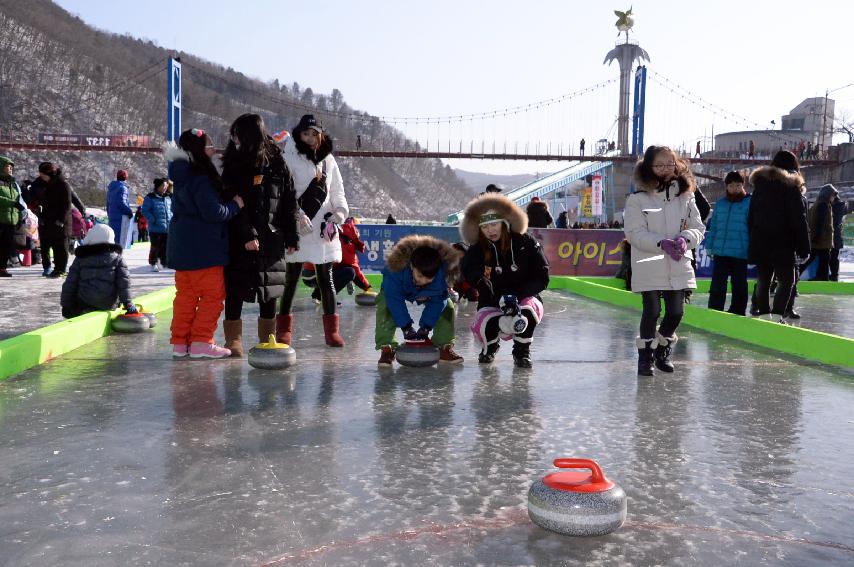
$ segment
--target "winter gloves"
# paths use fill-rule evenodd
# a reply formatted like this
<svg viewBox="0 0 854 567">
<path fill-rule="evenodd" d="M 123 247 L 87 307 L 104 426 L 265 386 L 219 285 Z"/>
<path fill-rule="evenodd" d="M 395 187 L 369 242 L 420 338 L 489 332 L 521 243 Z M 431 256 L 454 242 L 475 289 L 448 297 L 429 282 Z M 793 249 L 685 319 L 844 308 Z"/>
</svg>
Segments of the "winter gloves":
<svg viewBox="0 0 854 567">
<path fill-rule="evenodd" d="M 126 313 L 129 314 L 137 314 L 138 310 L 136 306 L 132 303 L 128 303 L 126 306 Z"/>
<path fill-rule="evenodd" d="M 686 239 L 682 236 L 678 236 L 673 239 L 664 239 L 659 242 L 659 247 L 675 261 L 679 261 L 685 254 L 688 248 Z"/>
<path fill-rule="evenodd" d="M 429 337 L 430 327 L 422 326 L 416 331 L 411 322 L 406 327 L 402 328 L 405 340 L 409 342 L 423 342 L 427 341 Z"/>
<path fill-rule="evenodd" d="M 494 292 L 491 280 L 486 277 L 482 277 L 477 284 L 477 289 L 479 297 L 479 300 L 485 303 L 491 303 L 494 297 Z"/>
</svg>

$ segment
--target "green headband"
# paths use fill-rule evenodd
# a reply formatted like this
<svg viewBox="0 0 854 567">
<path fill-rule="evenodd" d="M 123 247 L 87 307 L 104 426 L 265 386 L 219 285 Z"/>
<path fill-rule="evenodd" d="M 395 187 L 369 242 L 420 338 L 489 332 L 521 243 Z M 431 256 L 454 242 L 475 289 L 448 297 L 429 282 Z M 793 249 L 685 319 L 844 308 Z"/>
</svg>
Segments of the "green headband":
<svg viewBox="0 0 854 567">
<path fill-rule="evenodd" d="M 507 223 L 507 221 L 497 213 L 493 211 L 488 211 L 480 216 L 479 222 L 479 226 L 496 222 L 503 222 Z"/>
</svg>

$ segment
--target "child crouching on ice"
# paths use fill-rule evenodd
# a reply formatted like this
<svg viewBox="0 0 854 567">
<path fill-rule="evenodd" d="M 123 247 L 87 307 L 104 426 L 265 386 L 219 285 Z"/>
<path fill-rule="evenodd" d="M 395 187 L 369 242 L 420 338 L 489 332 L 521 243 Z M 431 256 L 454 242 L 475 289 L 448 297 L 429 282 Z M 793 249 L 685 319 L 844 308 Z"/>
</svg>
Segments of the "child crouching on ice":
<svg viewBox="0 0 854 567">
<path fill-rule="evenodd" d="M 512 354 L 515 367 L 527 369 L 532 367 L 530 351 L 535 328 L 542 320 L 545 311 L 539 294 L 547 288 L 549 281 L 549 265 L 539 242 L 527 233 L 528 223 L 527 215 L 510 199 L 500 194 L 488 193 L 474 199 L 467 205 L 459 231 L 469 247 L 462 261 L 462 271 L 467 282 L 478 290 L 478 310 L 471 328 L 475 340 L 481 347 L 479 364 L 492 364 L 502 340 L 513 340 Z"/>
<path fill-rule="evenodd" d="M 380 366 L 391 366 L 398 344 L 394 339 L 396 329 L 401 327 L 405 341 L 426 341 L 433 330 L 432 342 L 440 348 L 440 362 L 461 363 L 464 359 L 453 350 L 455 313 L 455 305 L 449 300 L 448 287 L 458 278 L 460 255 L 450 244 L 428 236 L 413 235 L 404 238 L 393 248 L 388 257 L 381 288 L 376 304 L 376 326 L 375 333 L 376 349 L 381 351 Z M 407 301 L 424 306 L 417 331 L 406 306 Z"/>
<path fill-rule="evenodd" d="M 75 252 L 75 258 L 63 283 L 61 297 L 62 317 L 70 318 L 94 311 L 115 309 L 119 303 L 124 305 L 128 313 L 138 312 L 130 297 L 130 277 L 128 268 L 122 256 L 122 247 L 115 244 L 113 231 L 107 224 L 96 224 L 88 233 Z"/>
</svg>

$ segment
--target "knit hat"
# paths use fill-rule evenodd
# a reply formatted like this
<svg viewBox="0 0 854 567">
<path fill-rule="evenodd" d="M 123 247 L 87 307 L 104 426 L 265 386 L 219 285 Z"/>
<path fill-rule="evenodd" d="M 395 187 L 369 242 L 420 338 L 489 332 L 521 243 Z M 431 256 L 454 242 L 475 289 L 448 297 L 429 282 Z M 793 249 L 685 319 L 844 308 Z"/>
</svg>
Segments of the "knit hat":
<svg viewBox="0 0 854 567">
<path fill-rule="evenodd" d="M 50 162 L 43 162 L 39 164 L 38 170 L 40 174 L 45 174 L 51 176 L 55 173 L 56 169 L 54 165 Z"/>
<path fill-rule="evenodd" d="M 128 179 L 128 173 L 127 171 L 122 169 L 123 170 L 118 170 L 117 174 L 116 175 L 116 179 L 120 181 L 124 181 Z"/>
<path fill-rule="evenodd" d="M 115 244 L 114 231 L 106 224 L 96 223 L 89 231 L 82 241 L 82 246 L 108 243 L 109 244 Z"/>
<path fill-rule="evenodd" d="M 485 226 L 483 225 L 499 222 L 504 222 L 508 229 L 510 228 L 510 224 L 508 220 L 500 216 L 498 212 L 494 210 L 488 210 L 480 216 L 478 222 L 478 226 Z"/>
<path fill-rule="evenodd" d="M 313 129 L 319 133 L 323 132 L 322 124 L 311 114 L 307 114 L 302 116 L 297 126 L 294 130 L 299 131 L 303 131 L 309 129 Z"/>
<path fill-rule="evenodd" d="M 7 165 L 12 165 L 14 168 L 14 161 L 9 158 L 5 156 L 0 156 L 0 167 L 4 167 Z"/>
</svg>

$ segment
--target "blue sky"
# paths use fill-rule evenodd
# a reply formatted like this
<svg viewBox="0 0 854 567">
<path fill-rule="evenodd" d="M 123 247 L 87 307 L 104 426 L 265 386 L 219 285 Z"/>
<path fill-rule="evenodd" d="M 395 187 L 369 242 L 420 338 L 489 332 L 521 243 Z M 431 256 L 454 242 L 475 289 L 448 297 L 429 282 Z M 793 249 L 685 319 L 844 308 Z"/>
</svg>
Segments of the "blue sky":
<svg viewBox="0 0 854 567">
<path fill-rule="evenodd" d="M 59 4 L 98 28 L 155 40 L 162 47 L 182 49 L 261 79 L 311 86 L 316 93 L 340 89 L 351 106 L 377 115 L 416 116 L 456 115 L 522 105 L 571 92 L 618 77 L 617 66 L 603 66 L 603 59 L 618 39 L 613 9 L 635 8 L 636 20 L 633 36 L 651 56 L 649 68 L 720 107 L 766 126 L 805 99 L 854 82 L 852 57 L 854 2 L 734 1 L 705 2 L 637 1 L 620 4 L 573 1 L 467 1 L 394 2 L 377 0 L 308 2 L 262 0 L 237 3 L 218 0 L 198 1 L 59 0 Z M 498 124 L 463 127 L 445 133 L 443 138 L 518 140 L 551 139 L 563 144 L 609 136 L 617 106 L 616 88 L 611 85 L 568 105 L 528 116 L 525 133 Z M 745 128 L 690 103 L 654 82 L 649 88 L 648 142 L 684 143 L 724 131 Z M 854 85 L 831 95 L 854 120 Z M 537 164 L 504 164 L 501 170 L 537 170 Z"/>
</svg>

